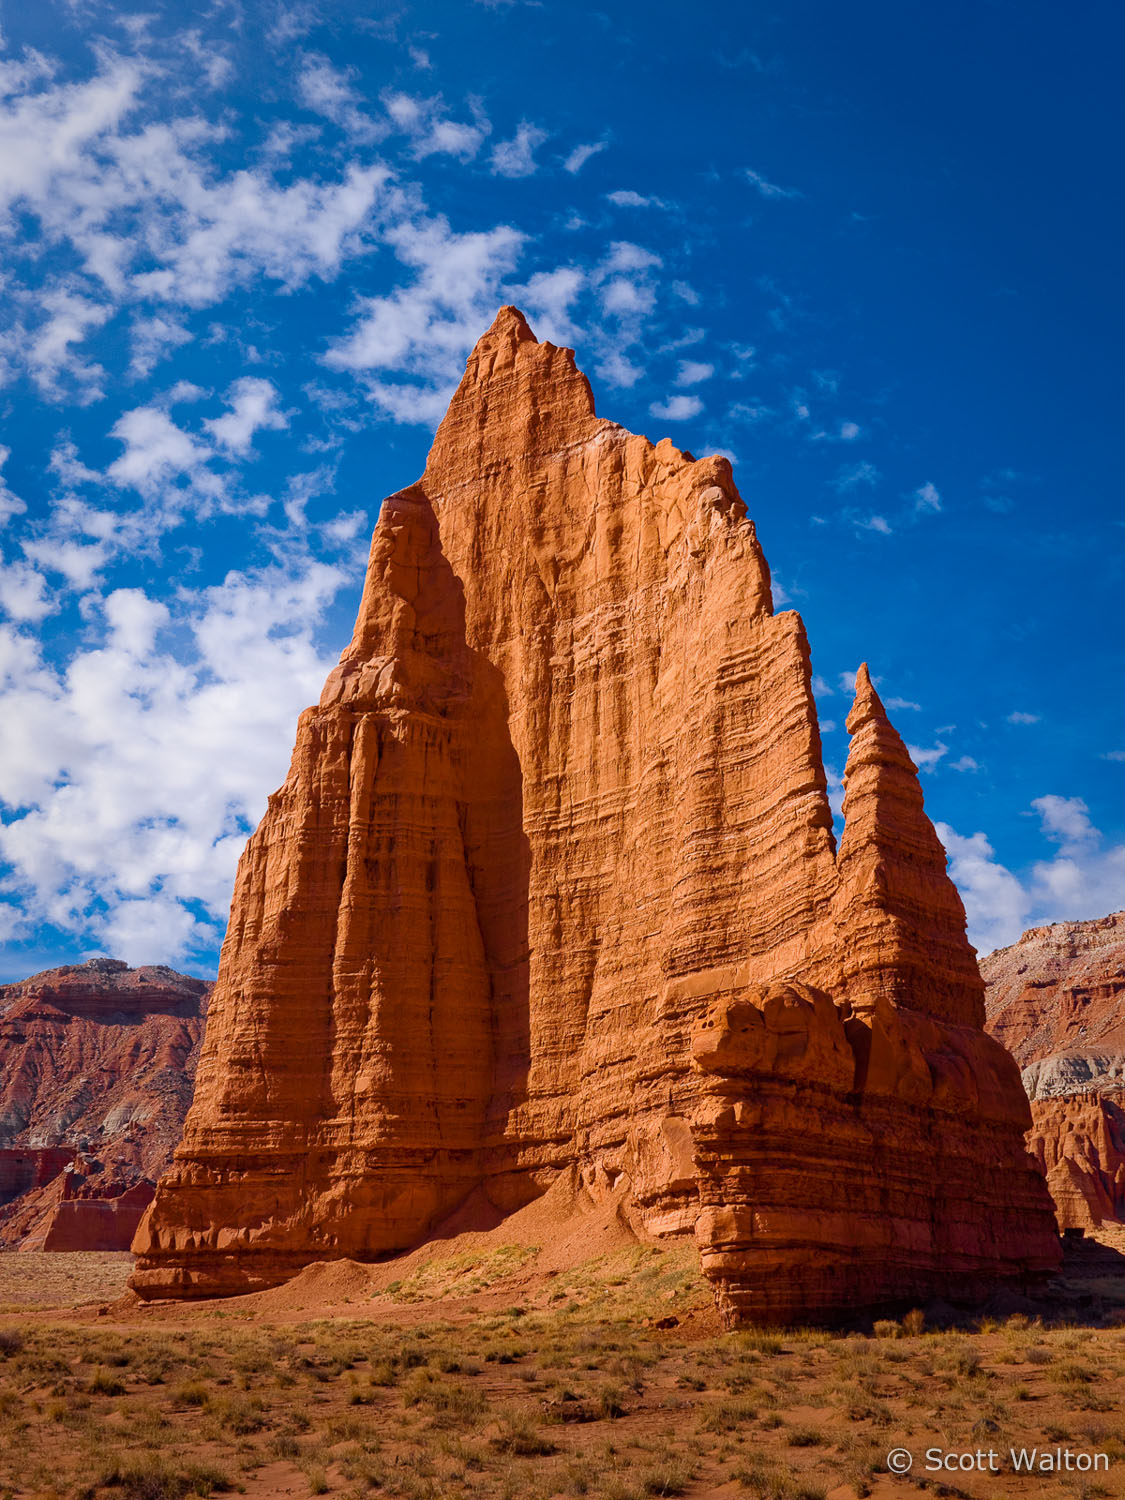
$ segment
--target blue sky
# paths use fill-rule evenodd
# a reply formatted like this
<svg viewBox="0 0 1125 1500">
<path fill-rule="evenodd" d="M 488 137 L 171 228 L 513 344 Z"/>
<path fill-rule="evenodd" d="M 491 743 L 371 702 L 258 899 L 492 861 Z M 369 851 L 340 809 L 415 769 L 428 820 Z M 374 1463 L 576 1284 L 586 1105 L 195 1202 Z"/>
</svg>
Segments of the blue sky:
<svg viewBox="0 0 1125 1500">
<path fill-rule="evenodd" d="M 213 973 L 238 852 L 285 772 L 296 722 L 348 637 L 379 499 L 415 477 L 468 349 L 504 300 L 522 305 L 539 335 L 576 347 L 603 415 L 688 448 L 728 452 L 786 603 L 802 611 L 811 637 L 830 773 L 839 787 L 850 674 L 866 658 L 918 763 L 981 949 L 1012 940 L 1026 925 L 1125 907 L 1125 733 L 1121 710 L 1121 389 L 1120 8 L 1019 3 L 576 6 L 542 3 L 108 5 L 97 0 L 0 4 L 0 413 L 0 979 L 97 951 Z"/>
</svg>

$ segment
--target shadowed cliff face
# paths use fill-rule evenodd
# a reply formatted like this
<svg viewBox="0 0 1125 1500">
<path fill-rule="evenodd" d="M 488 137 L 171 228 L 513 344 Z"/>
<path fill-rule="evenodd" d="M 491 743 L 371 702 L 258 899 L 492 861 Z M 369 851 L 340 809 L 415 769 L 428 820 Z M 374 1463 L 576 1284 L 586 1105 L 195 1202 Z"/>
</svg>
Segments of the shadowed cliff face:
<svg viewBox="0 0 1125 1500">
<path fill-rule="evenodd" d="M 505 308 L 473 352 L 419 482 L 383 503 L 354 635 L 316 708 L 302 716 L 290 774 L 242 858 L 197 1091 L 182 1147 L 136 1242 L 141 1295 L 204 1295 L 278 1281 L 312 1258 L 378 1256 L 411 1246 L 475 1187 L 508 1212 L 572 1169 L 594 1184 L 626 1184 L 647 1234 L 695 1234 L 726 1318 L 778 1317 L 1019 1278 L 1052 1266 L 1058 1250 L 1044 1184 L 1022 1149 L 1027 1107 L 1012 1060 L 980 1031 L 982 985 L 912 765 L 865 672 L 857 685 L 843 843 L 835 850 L 803 625 L 795 613 L 774 614 L 767 567 L 726 459 L 697 459 L 601 419 L 571 353 L 536 341 L 519 312 Z"/>
<path fill-rule="evenodd" d="M 1045 1171 L 1060 1223 L 1065 1228 L 1088 1228 L 1125 1221 L 1125 912 L 1101 918 L 1031 929 L 1016 944 L 990 954 L 980 965 L 987 984 L 987 1030 L 1009 1048 L 1020 1064 L 1033 1115 L 1027 1145 Z"/>
</svg>

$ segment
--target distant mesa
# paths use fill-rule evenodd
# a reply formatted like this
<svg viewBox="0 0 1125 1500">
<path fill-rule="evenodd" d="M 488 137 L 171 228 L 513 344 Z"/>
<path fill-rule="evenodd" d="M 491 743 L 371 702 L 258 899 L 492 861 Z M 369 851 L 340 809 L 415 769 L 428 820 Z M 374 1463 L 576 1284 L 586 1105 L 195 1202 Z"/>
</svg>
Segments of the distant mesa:
<svg viewBox="0 0 1125 1500">
<path fill-rule="evenodd" d="M 990 954 L 980 965 L 988 986 L 986 1001 L 988 1031 L 1010 1049 L 1020 1065 L 1034 1120 L 1027 1144 L 1045 1171 L 1061 1227 L 1078 1229 L 1125 1222 L 1125 911 L 1098 919 L 1060 923 L 1027 931 L 1018 943 Z"/>
<path fill-rule="evenodd" d="M 0 1249 L 126 1250 L 153 1195 L 156 1179 L 170 1162 L 191 1097 L 210 984 L 162 966 L 131 967 L 118 960 L 97 957 L 84 964 L 55 968 L 0 988 Z"/>
<path fill-rule="evenodd" d="M 134 1286 L 143 1298 L 218 1296 L 277 1284 L 315 1260 L 383 1258 L 419 1244 L 466 1200 L 509 1215 L 566 1178 L 577 1193 L 615 1199 L 644 1238 L 694 1236 L 724 1323 L 830 1318 L 863 1306 L 975 1294 L 1045 1276 L 1059 1261 L 1058 1235 L 1042 1175 L 1023 1149 L 1029 1110 L 1012 1057 L 984 1032 L 983 986 L 913 765 L 864 668 L 856 679 L 842 841 L 836 848 L 802 619 L 773 609 L 769 570 L 726 458 L 692 456 L 600 418 L 572 352 L 537 340 L 519 310 L 506 306 L 474 349 L 419 480 L 383 501 L 353 637 L 316 706 L 300 715 L 290 772 L 242 856 L 185 1138 L 136 1237 Z"/>
</svg>

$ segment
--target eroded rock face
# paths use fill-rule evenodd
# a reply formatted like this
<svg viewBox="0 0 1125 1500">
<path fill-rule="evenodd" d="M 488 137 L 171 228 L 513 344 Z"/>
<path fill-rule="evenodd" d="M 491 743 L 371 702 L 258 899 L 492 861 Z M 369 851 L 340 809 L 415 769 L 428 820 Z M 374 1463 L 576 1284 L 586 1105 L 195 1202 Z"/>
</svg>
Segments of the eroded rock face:
<svg viewBox="0 0 1125 1500">
<path fill-rule="evenodd" d="M 1036 1099 L 1125 1086 L 1125 911 L 1098 919 L 1060 923 L 1026 931 L 1018 943 L 991 953 L 980 964 L 987 985 L 987 1029 L 1010 1050 L 1020 1064 L 1029 1096 Z"/>
<path fill-rule="evenodd" d="M 1021 1065 L 1024 1085 L 1032 1102 L 1032 1125 L 1027 1144 L 1044 1168 L 1062 1228 L 1096 1228 L 1099 1224 L 1125 1222 L 1125 912 L 1093 920 L 1061 923 L 1027 931 L 1016 944 L 988 955 L 980 965 L 987 984 L 987 1029 L 1008 1047 Z"/>
<path fill-rule="evenodd" d="M 913 767 L 864 670 L 857 683 L 845 837 L 836 852 L 802 622 L 773 612 L 768 569 L 726 459 L 695 459 L 601 419 L 570 351 L 537 342 L 519 312 L 505 308 L 474 351 L 418 483 L 383 502 L 354 636 L 316 707 L 302 715 L 290 773 L 244 853 L 185 1140 L 136 1241 L 141 1295 L 213 1295 L 277 1282 L 314 1258 L 379 1256 L 412 1246 L 474 1189 L 510 1212 L 574 1169 L 592 1183 L 628 1186 L 647 1233 L 696 1233 L 726 1319 L 829 1315 L 859 1305 L 1026 1278 L 1054 1265 L 1058 1243 L 1043 1180 L 1022 1147 L 1028 1110 L 1012 1060 L 981 1032 L 983 988 Z"/>
<path fill-rule="evenodd" d="M 161 966 L 131 967 L 117 960 L 101 958 L 52 970 L 0 987 L 0 1248 L 13 1248 L 29 1237 L 42 1241 L 64 1196 L 90 1204 L 99 1199 L 114 1200 L 135 1186 L 152 1185 L 171 1159 L 189 1105 L 210 985 Z M 81 1232 L 72 1226 L 66 1248 L 127 1248 L 140 1211 L 131 1223 L 120 1205 L 103 1211 L 87 1208 L 64 1211 L 73 1224 L 116 1223 L 115 1244 L 78 1244 Z M 71 1167 L 65 1196 L 60 1174 Z"/>
</svg>

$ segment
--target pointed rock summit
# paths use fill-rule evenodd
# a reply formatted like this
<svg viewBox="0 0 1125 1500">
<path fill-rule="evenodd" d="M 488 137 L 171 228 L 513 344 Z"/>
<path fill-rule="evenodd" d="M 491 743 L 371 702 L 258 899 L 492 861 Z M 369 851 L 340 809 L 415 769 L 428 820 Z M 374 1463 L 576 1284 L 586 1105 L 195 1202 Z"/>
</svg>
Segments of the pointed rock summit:
<svg viewBox="0 0 1125 1500">
<path fill-rule="evenodd" d="M 863 670 L 857 683 L 845 837 L 836 852 L 803 623 L 795 613 L 774 614 L 767 564 L 724 457 L 697 459 L 600 418 L 571 351 L 537 341 L 518 310 L 505 307 L 473 351 L 418 482 L 382 503 L 354 635 L 316 706 L 301 716 L 290 774 L 243 854 L 185 1140 L 136 1241 L 135 1287 L 143 1297 L 207 1296 L 276 1284 L 314 1259 L 383 1257 L 415 1246 L 470 1197 L 505 1215 L 558 1182 L 623 1195 L 641 1236 L 694 1235 L 724 1319 L 813 1319 L 896 1299 L 969 1293 L 1047 1272 L 1057 1260 L 1057 1236 L 1042 1178 L 1022 1147 L 1028 1109 L 1012 1059 L 980 1030 L 980 985 L 962 914 L 910 762 Z"/>
</svg>

